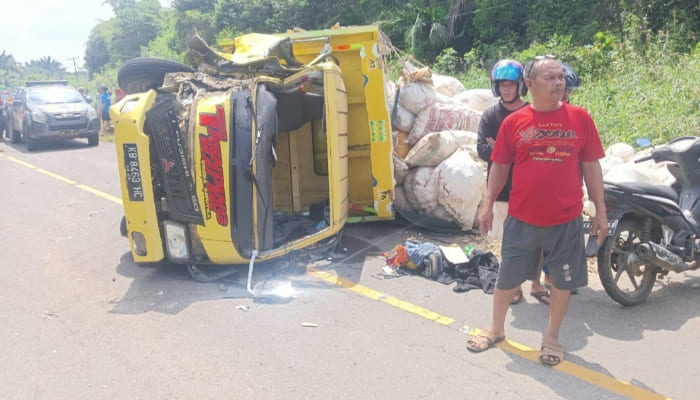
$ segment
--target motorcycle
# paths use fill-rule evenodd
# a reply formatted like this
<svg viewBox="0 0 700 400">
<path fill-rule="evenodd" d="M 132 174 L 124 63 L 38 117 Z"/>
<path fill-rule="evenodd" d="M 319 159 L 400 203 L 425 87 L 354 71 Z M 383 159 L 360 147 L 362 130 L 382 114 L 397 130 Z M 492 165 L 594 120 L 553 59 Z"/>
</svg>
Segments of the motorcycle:
<svg viewBox="0 0 700 400">
<path fill-rule="evenodd" d="M 596 237 L 592 235 L 588 238 L 587 255 L 592 256 L 597 254 L 598 274 L 607 294 L 615 301 L 625 306 L 632 306 L 643 302 L 651 292 L 657 277 L 662 277 L 671 272 L 680 272 L 697 269 L 700 256 L 700 165 L 700 137 L 679 137 L 662 146 L 655 147 L 650 154 L 636 159 L 635 163 L 651 160 L 658 162 L 668 161 L 667 168 L 676 180 L 671 186 L 635 182 L 615 183 L 605 182 L 604 188 L 607 213 L 610 228 L 607 237 L 599 247 L 596 243 Z"/>
</svg>

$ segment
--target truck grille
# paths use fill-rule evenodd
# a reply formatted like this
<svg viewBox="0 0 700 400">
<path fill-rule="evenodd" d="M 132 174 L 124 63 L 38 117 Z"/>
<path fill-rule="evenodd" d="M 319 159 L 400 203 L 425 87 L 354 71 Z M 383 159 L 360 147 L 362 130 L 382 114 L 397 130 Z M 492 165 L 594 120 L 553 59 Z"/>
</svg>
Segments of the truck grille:
<svg viewBox="0 0 700 400">
<path fill-rule="evenodd" d="M 199 202 L 197 198 L 195 186 L 185 149 L 184 140 L 179 129 L 179 117 L 173 106 L 175 100 L 172 95 L 161 94 L 157 98 L 153 108 L 146 113 L 146 120 L 144 131 L 151 137 L 155 155 L 153 164 L 164 184 L 169 213 L 172 219 L 184 222 L 200 224 L 204 223 Z"/>
</svg>

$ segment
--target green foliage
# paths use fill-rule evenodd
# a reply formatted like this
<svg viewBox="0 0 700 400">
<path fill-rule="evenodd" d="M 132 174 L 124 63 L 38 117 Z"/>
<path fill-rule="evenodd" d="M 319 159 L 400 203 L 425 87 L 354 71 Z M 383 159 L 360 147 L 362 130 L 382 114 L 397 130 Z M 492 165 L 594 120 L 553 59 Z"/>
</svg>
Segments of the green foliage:
<svg viewBox="0 0 700 400">
<path fill-rule="evenodd" d="M 0 55 L 0 85 L 6 87 L 13 87 L 19 85 L 20 79 L 20 69 L 17 62 L 15 60 L 13 55 L 5 53 L 7 52 L 4 49 Z"/>
<path fill-rule="evenodd" d="M 87 68 L 89 74 L 91 75 L 99 71 L 110 61 L 111 55 L 108 47 L 108 43 L 105 37 L 97 35 L 88 40 L 86 47 L 86 51 L 84 59 L 86 68 Z"/>
<path fill-rule="evenodd" d="M 60 62 L 48 56 L 47 57 L 43 57 L 38 60 L 32 60 L 25 63 L 26 71 L 25 71 L 33 80 L 50 79 L 63 79 L 66 74 L 66 69 Z"/>
<path fill-rule="evenodd" d="M 172 0 L 170 8 L 162 9 L 159 0 L 105 0 L 115 12 L 115 18 L 97 24 L 90 33 L 84 59 L 88 75 L 67 74 L 48 60 L 38 59 L 26 66 L 17 65 L 10 54 L 0 53 L 0 85 L 18 86 L 28 79 L 45 79 L 66 76 L 74 86 L 84 86 L 95 96 L 95 87 L 102 84 L 114 90 L 119 66 L 123 60 L 138 56 L 154 56 L 185 62 L 186 36 L 194 29 L 213 46 L 217 40 L 251 32 L 270 33 L 283 32 L 297 27 L 309 30 L 327 28 L 337 23 L 344 25 L 376 23 L 405 54 L 400 58 L 405 60 L 409 54 L 441 73 L 458 77 L 467 88 L 489 88 L 489 69 L 498 59 L 513 58 L 525 63 L 535 55 L 552 54 L 573 66 L 582 79 L 582 87 L 573 93 L 572 101 L 586 107 L 594 117 L 606 146 L 618 140 L 630 143 L 637 137 L 648 136 L 658 143 L 683 134 L 700 135 L 700 41 L 700 4 L 695 0 L 599 0 L 568 2 L 549 0 L 320 0 Z M 389 60 L 392 79 L 396 80 L 400 59 Z"/>
<path fill-rule="evenodd" d="M 109 44 L 112 61 L 119 63 L 124 60 L 140 56 L 142 49 L 148 46 L 149 42 L 157 36 L 158 32 L 160 16 L 160 4 L 158 0 L 112 0 L 108 2 L 112 5 L 115 15 L 115 28 L 114 33 Z"/>
<path fill-rule="evenodd" d="M 436 58 L 433 68 L 442 74 L 450 75 L 454 75 L 459 73 L 463 71 L 464 65 L 462 60 L 454 49 L 450 47 L 442 50 L 442 51 Z"/>
</svg>

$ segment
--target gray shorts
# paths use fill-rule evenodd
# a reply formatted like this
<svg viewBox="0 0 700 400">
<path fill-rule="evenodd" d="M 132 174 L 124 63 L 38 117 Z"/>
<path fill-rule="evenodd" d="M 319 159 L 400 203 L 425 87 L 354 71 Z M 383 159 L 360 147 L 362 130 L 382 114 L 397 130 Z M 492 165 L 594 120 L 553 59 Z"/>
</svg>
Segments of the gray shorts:
<svg viewBox="0 0 700 400">
<path fill-rule="evenodd" d="M 553 286 L 559 289 L 573 289 L 587 285 L 588 277 L 582 221 L 581 217 L 560 225 L 543 227 L 528 224 L 514 218 L 509 215 L 504 222 L 504 232 L 501 251 L 502 260 L 496 284 L 497 289 L 508 290 L 518 286 L 526 280 L 532 280 L 539 279 L 540 269 L 543 264 L 548 266 Z"/>
</svg>

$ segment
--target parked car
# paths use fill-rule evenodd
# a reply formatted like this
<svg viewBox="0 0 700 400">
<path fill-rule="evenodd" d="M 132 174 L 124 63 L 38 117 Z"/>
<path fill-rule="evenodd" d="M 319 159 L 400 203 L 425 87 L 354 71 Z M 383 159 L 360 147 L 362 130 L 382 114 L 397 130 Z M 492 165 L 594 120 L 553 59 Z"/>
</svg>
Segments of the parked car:
<svg viewBox="0 0 700 400">
<path fill-rule="evenodd" d="M 89 145 L 98 146 L 99 138 L 100 120 L 95 110 L 76 89 L 68 85 L 67 81 L 27 81 L 26 86 L 18 89 L 11 104 L 8 109 L 8 129 L 11 133 L 13 143 L 24 143 L 29 151 L 33 150 L 39 141 L 79 138 L 87 138 Z"/>
</svg>

